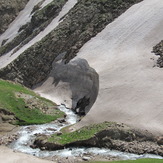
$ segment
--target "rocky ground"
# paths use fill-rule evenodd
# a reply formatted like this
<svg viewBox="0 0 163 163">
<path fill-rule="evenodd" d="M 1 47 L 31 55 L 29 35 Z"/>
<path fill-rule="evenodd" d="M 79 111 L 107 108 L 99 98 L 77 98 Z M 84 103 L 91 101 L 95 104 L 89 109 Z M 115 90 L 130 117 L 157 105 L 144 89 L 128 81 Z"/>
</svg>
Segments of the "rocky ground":
<svg viewBox="0 0 163 163">
<path fill-rule="evenodd" d="M 10 23 L 15 19 L 18 14 L 25 6 L 29 0 L 1 0 L 0 3 L 0 20 L 1 24 L 0 29 L 0 35 L 5 31 Z"/>
<path fill-rule="evenodd" d="M 119 158 L 118 157 L 108 156 L 97 155 L 91 154 L 87 153 L 89 154 L 85 154 L 81 156 L 76 157 L 70 156 L 72 157 L 68 156 L 70 157 L 61 157 L 57 156 L 46 158 L 48 160 L 52 161 L 56 161 L 58 163 L 81 163 L 81 162 L 83 163 L 85 161 L 110 161 L 119 160 Z"/>
<path fill-rule="evenodd" d="M 5 123 L 0 123 L 0 145 L 6 145 L 10 144 L 10 143 L 18 138 L 18 133 L 19 127 L 17 126 L 11 125 L 13 124 Z"/>
<path fill-rule="evenodd" d="M 158 55 L 159 57 L 157 61 L 157 63 L 160 68 L 163 68 L 163 39 L 161 42 L 156 45 L 153 49 L 153 53 L 154 51 L 155 55 Z"/>
<path fill-rule="evenodd" d="M 13 40 L 2 47 L 0 51 L 0 56 L 8 52 L 14 48 L 17 47 L 14 51 L 15 52 L 20 49 L 20 48 L 31 40 L 38 34 L 46 28 L 54 18 L 58 15 L 61 10 L 63 6 L 66 2 L 67 0 L 60 1 L 56 0 L 55 0 L 52 2 L 47 6 L 39 10 L 36 10 L 37 8 L 39 9 L 39 4 L 35 6 L 32 12 L 33 14 L 30 22 L 27 22 L 27 23 L 20 27 L 19 32 L 20 32 L 18 36 L 13 39 Z M 5 43 L 5 40 L 2 42 Z"/>
<path fill-rule="evenodd" d="M 89 137 L 91 138 L 80 139 L 73 141 L 73 140 L 67 143 L 58 143 L 58 140 L 62 139 L 62 137 L 64 142 L 64 134 L 60 133 L 58 134 L 58 138 L 56 137 L 54 141 L 50 141 L 49 137 L 44 135 L 37 137 L 37 138 L 34 143 L 34 146 L 37 147 L 41 148 L 43 150 L 47 149 L 48 150 L 52 150 L 63 149 L 67 147 L 83 147 L 81 146 L 90 147 L 98 147 L 103 148 L 101 147 L 117 150 L 124 152 L 139 154 L 143 154 L 147 153 L 159 155 L 163 156 L 163 138 L 161 137 L 156 137 L 147 131 L 139 130 L 132 129 L 132 128 L 123 124 L 113 123 L 114 124 L 109 124 L 107 128 L 100 131 L 96 133 L 92 136 Z M 76 132 L 80 134 L 83 132 L 82 129 L 77 131 Z M 90 131 L 92 128 L 92 126 L 90 126 Z M 73 135 L 70 137 L 74 137 Z M 65 138 L 68 139 L 70 138 Z"/>
<path fill-rule="evenodd" d="M 0 160 L 2 160 L 6 163 L 15 163 L 13 162 L 20 163 L 34 163 L 32 162 L 37 163 L 56 163 L 54 162 L 42 159 L 40 159 L 30 155 L 28 155 L 14 151 L 4 146 L 0 146 Z"/>
</svg>

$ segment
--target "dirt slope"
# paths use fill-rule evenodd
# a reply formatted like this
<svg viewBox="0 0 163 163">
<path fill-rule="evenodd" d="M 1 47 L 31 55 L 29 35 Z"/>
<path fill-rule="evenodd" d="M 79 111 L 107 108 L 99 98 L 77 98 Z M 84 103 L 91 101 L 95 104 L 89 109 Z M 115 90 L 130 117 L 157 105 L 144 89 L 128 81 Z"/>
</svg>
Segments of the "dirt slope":
<svg viewBox="0 0 163 163">
<path fill-rule="evenodd" d="M 109 25 L 100 33 L 83 47 L 78 54 L 78 57 L 82 57 L 86 59 L 90 65 L 99 73 L 100 81 L 100 90 L 97 101 L 89 112 L 76 127 L 80 127 L 91 123 L 105 121 L 114 121 L 121 122 L 132 125 L 136 127 L 150 130 L 150 131 L 163 134 L 163 99 L 162 101 L 163 93 L 163 69 L 154 66 L 157 59 L 155 55 L 151 53 L 152 49 L 163 37 L 163 0 L 144 0 L 144 1 L 133 6 L 111 24 Z"/>
</svg>

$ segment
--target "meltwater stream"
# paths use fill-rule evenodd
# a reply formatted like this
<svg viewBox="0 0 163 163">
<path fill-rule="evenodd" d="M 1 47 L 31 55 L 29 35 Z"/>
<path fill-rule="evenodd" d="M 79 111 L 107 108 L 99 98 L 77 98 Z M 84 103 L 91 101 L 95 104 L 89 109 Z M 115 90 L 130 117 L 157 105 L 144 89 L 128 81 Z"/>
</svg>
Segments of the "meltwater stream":
<svg viewBox="0 0 163 163">
<path fill-rule="evenodd" d="M 69 148 L 61 150 L 53 151 L 43 151 L 39 149 L 34 149 L 29 146 L 32 145 L 32 144 L 35 138 L 38 134 L 44 134 L 49 135 L 59 131 L 60 129 L 69 125 L 75 124 L 78 120 L 78 116 L 69 109 L 68 109 L 63 105 L 62 105 L 58 108 L 62 111 L 67 115 L 66 119 L 66 123 L 58 124 L 60 123 L 52 123 L 40 125 L 34 125 L 22 127 L 20 131 L 19 132 L 19 138 L 9 146 L 16 151 L 17 151 L 37 156 L 42 158 L 55 156 L 66 157 L 72 156 L 76 157 L 78 156 L 82 156 L 85 154 L 99 155 L 106 156 L 110 156 L 117 157 L 124 160 L 130 159 L 147 158 L 158 158 L 163 159 L 163 157 L 158 156 L 149 154 L 141 155 L 139 155 L 112 150 L 101 148 Z"/>
</svg>

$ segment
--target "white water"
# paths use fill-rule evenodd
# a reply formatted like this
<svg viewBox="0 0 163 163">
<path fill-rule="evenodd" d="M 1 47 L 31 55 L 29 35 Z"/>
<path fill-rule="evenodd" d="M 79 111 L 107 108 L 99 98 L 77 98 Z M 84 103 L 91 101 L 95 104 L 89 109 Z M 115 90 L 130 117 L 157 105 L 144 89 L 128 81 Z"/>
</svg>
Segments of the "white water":
<svg viewBox="0 0 163 163">
<path fill-rule="evenodd" d="M 67 115 L 66 119 L 66 123 L 62 124 L 56 123 L 52 123 L 40 125 L 34 125 L 22 127 L 20 131 L 19 132 L 20 135 L 18 139 L 10 145 L 13 149 L 18 151 L 30 154 L 35 155 L 39 157 L 43 157 L 51 155 L 52 153 L 48 151 L 42 151 L 39 149 L 34 149 L 30 147 L 30 146 L 37 135 L 38 134 L 44 134 L 49 135 L 54 134 L 54 133 L 59 131 L 62 128 L 69 125 L 75 124 L 78 120 L 78 116 L 71 111 L 71 110 L 66 108 L 62 105 L 58 108 L 62 111 Z M 48 153 L 50 154 L 48 155 L 47 153 Z"/>
<path fill-rule="evenodd" d="M 43 151 L 38 148 L 36 149 L 30 148 L 30 144 L 31 146 L 34 140 L 37 135 L 35 134 L 44 134 L 49 135 L 59 131 L 60 129 L 69 125 L 75 124 L 78 120 L 78 116 L 71 111 L 71 110 L 66 108 L 66 107 L 62 105 L 58 108 L 62 111 L 67 115 L 66 119 L 66 123 L 61 124 L 57 123 L 52 123 L 40 125 L 34 125 L 22 127 L 22 128 L 19 132 L 20 135 L 18 139 L 10 145 L 10 147 L 17 151 L 37 156 L 42 158 L 55 156 L 66 157 L 71 156 L 75 157 L 79 156 L 81 157 L 85 154 L 89 154 L 107 156 L 111 156 L 118 157 L 124 160 L 130 159 L 131 160 L 141 158 L 154 158 L 163 159 L 163 157 L 158 156 L 149 154 L 140 155 L 123 152 L 107 149 L 101 148 L 69 148 L 61 150 L 51 151 Z"/>
</svg>

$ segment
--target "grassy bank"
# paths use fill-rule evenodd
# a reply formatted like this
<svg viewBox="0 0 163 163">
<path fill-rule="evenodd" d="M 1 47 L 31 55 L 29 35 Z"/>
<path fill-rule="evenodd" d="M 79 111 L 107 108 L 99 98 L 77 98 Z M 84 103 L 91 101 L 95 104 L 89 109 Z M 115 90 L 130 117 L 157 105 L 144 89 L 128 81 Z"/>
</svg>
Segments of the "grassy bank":
<svg viewBox="0 0 163 163">
<path fill-rule="evenodd" d="M 89 162 L 90 163 L 162 163 L 163 161 L 163 160 L 159 159 L 140 159 L 136 160 L 131 160 L 117 161 L 111 161 L 107 162 L 97 161 Z M 88 162 L 84 162 L 87 163 L 88 163 Z"/>
<path fill-rule="evenodd" d="M 9 82 L 8 81 L 0 80 L 0 109 L 3 110 L 7 110 L 5 111 L 10 112 L 15 115 L 16 120 L 12 122 L 19 125 L 39 124 L 46 123 L 55 120 L 60 117 L 63 117 L 64 114 L 56 108 L 56 104 L 35 94 L 34 92 L 20 85 Z M 49 113 L 48 110 L 52 110 Z"/>
<path fill-rule="evenodd" d="M 72 132 L 65 132 L 61 135 L 59 135 L 55 134 L 51 136 L 48 140 L 49 142 L 53 142 L 58 143 L 63 145 L 66 144 L 76 141 L 84 140 L 88 139 L 92 137 L 97 133 L 103 130 L 109 126 L 113 124 L 113 122 L 103 122 L 105 123 L 96 124 L 84 127 L 79 130 Z"/>
</svg>

